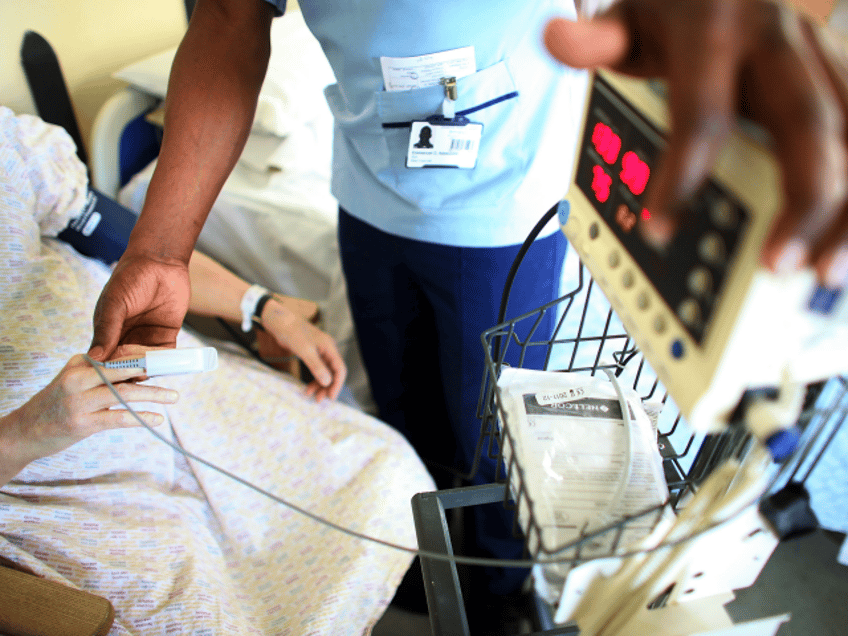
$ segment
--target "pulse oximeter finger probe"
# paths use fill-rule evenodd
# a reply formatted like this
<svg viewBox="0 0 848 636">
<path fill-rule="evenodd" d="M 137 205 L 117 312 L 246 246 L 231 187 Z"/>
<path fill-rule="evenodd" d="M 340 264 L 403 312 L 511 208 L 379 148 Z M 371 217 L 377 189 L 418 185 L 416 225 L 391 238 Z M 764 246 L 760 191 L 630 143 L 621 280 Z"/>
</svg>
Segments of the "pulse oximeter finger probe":
<svg viewBox="0 0 848 636">
<path fill-rule="evenodd" d="M 217 350 L 212 347 L 152 350 L 146 352 L 144 357 L 109 361 L 102 364 L 103 367 L 111 369 L 134 368 L 144 368 L 148 377 L 183 374 L 210 371 L 216 369 L 218 364 Z"/>
</svg>

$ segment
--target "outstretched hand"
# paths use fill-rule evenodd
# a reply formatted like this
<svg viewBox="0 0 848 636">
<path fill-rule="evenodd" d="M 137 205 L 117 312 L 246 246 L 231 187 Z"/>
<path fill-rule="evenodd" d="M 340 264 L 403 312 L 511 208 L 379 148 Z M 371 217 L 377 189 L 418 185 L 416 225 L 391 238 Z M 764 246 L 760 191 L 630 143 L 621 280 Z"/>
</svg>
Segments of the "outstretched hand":
<svg viewBox="0 0 848 636">
<path fill-rule="evenodd" d="M 645 197 L 653 218 L 642 227 L 647 239 L 658 245 L 668 244 L 677 228 L 675 209 L 701 185 L 740 112 L 761 125 L 774 137 L 774 152 L 783 172 L 783 205 L 760 256 L 765 267 L 790 272 L 812 264 L 827 287 L 842 288 L 848 283 L 848 155 L 845 122 L 848 111 L 848 58 L 844 45 L 824 26 L 782 4 L 761 0 L 622 0 L 593 20 L 571 22 L 558 18 L 548 24 L 544 41 L 554 57 L 574 68 L 605 67 L 639 77 L 663 77 L 668 83 L 671 128 L 667 151 Z"/>
<path fill-rule="evenodd" d="M 145 257 L 130 257 L 125 255 L 118 263 L 110 279 L 104 288 L 96 305 L 94 316 L 94 333 L 89 354 L 95 360 L 103 361 L 114 355 L 118 345 L 136 344 L 175 348 L 178 333 L 188 308 L 191 292 L 187 266 L 180 262 L 164 262 Z"/>
</svg>

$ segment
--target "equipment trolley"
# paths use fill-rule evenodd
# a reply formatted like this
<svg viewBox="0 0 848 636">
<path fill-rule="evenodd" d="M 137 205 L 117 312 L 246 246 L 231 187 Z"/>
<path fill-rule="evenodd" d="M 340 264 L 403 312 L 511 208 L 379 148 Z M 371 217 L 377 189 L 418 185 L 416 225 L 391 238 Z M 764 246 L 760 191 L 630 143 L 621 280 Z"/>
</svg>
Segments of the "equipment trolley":
<svg viewBox="0 0 848 636">
<path fill-rule="evenodd" d="M 679 515 L 687 508 L 710 474 L 727 461 L 747 456 L 755 444 L 744 425 L 734 422 L 722 433 L 699 433 L 691 430 L 580 259 L 572 253 L 566 261 L 564 279 L 569 287 L 560 298 L 532 312 L 498 324 L 481 335 L 486 357 L 478 410 L 481 426 L 475 472 L 486 457 L 496 460 L 500 468 L 495 483 L 417 495 L 412 501 L 420 549 L 453 555 L 446 511 L 500 501 L 514 511 L 514 531 L 525 539 L 527 560 L 571 567 L 603 558 L 631 554 L 621 539 L 630 526 L 638 524 L 654 529 L 669 511 Z M 637 392 L 643 401 L 660 405 L 656 437 L 669 494 L 666 503 L 616 519 L 602 527 L 581 528 L 578 537 L 563 544 L 551 540 L 539 519 L 537 495 L 529 485 L 526 467 L 516 453 L 516 430 L 504 410 L 497 381 L 508 352 L 518 350 L 518 358 L 534 346 L 546 349 L 547 369 L 603 376 L 605 368 Z M 848 381 L 840 377 L 808 386 L 797 427 L 801 432 L 801 443 L 790 457 L 775 465 L 757 506 L 763 515 L 770 518 L 781 538 L 813 528 L 815 522 L 803 488 L 848 417 Z M 433 633 L 437 636 L 470 634 L 456 562 L 421 557 Z M 581 633 L 575 623 L 554 624 L 556 606 L 536 598 L 543 635 Z M 687 536 L 668 537 L 649 550 L 656 552 L 673 549 L 696 540 L 701 531 L 694 531 Z M 556 315 L 556 330 L 551 338 L 536 338 L 533 327 L 549 311 Z M 656 609 L 688 590 L 666 590 L 651 602 Z M 741 506 L 713 524 L 729 523 L 746 508 Z"/>
</svg>

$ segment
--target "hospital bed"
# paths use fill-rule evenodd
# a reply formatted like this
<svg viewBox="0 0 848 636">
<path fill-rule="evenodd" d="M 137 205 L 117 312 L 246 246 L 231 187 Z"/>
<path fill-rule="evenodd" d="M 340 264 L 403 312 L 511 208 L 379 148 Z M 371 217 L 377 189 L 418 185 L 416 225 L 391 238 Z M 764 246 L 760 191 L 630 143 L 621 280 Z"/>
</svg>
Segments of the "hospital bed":
<svg viewBox="0 0 848 636">
<path fill-rule="evenodd" d="M 238 167 L 218 200 L 198 246 L 246 278 L 281 293 L 313 299 L 321 306 L 324 329 L 334 336 L 349 368 L 347 400 L 365 411 L 373 411 L 369 389 L 353 333 L 338 256 L 335 226 L 337 206 L 329 191 L 332 122 L 320 89 L 332 81 L 332 73 L 296 11 L 275 22 L 275 51 L 259 112 L 265 127 L 257 126 Z M 103 105 L 93 128 L 89 167 L 93 187 L 140 210 L 161 137 L 161 122 L 154 113 L 161 106 L 164 89 L 157 88 L 156 80 L 166 83 L 173 49 L 153 61 L 152 84 L 135 78 Z M 0 614 L 2 625 L 12 633 L 106 634 L 115 614 L 109 600 L 32 575 L 6 559 L 0 558 Z M 285 64 L 292 46 L 299 50 L 301 63 L 295 68 Z M 38 43 L 48 51 L 61 80 L 58 63 L 48 43 L 38 35 Z"/>
<path fill-rule="evenodd" d="M 272 32 L 272 52 L 268 74 L 260 94 L 257 115 L 245 149 L 212 210 L 196 245 L 199 250 L 211 256 L 247 280 L 283 294 L 305 298 L 319 303 L 324 329 L 334 337 L 349 369 L 347 382 L 354 404 L 368 412 L 375 412 L 356 340 L 340 263 L 336 230 L 337 204 L 329 189 L 332 148 L 332 118 L 323 96 L 323 88 L 334 81 L 332 71 L 298 11 L 275 20 Z M 162 124 L 161 107 L 176 46 L 119 70 L 114 75 L 129 85 L 110 98 L 99 111 L 92 129 L 91 158 L 93 187 L 140 212 L 155 164 L 157 130 Z"/>
<path fill-rule="evenodd" d="M 343 405 L 327 402 L 320 406 L 302 398 L 300 386 L 240 355 L 221 352 L 224 357 L 231 355 L 232 367 L 220 366 L 215 377 L 202 375 L 182 379 L 190 383 L 180 389 L 183 406 L 171 413 L 173 426 L 194 421 L 203 422 L 202 430 L 186 423 L 186 434 L 179 440 L 208 458 L 221 448 L 229 460 L 237 456 L 238 445 L 244 440 L 248 461 L 241 467 L 248 472 L 260 466 L 259 456 L 266 452 L 278 452 L 262 475 L 246 476 L 249 481 L 265 484 L 281 476 L 299 484 L 294 493 L 289 485 L 282 488 L 295 498 L 313 498 L 302 502 L 315 514 L 319 514 L 322 500 L 336 506 L 343 503 L 342 491 L 349 494 L 357 509 L 369 516 L 386 514 L 390 491 L 414 472 L 421 480 L 394 500 L 399 508 L 386 519 L 377 521 L 381 532 L 396 524 L 404 525 L 410 494 L 419 490 L 432 488 L 432 484 L 419 460 L 398 435 L 379 422 Z M 69 498 L 70 504 L 61 515 L 53 515 L 48 504 L 31 506 L 26 492 L 34 477 L 22 472 L 14 485 L 4 488 L 3 507 L 3 554 L 0 558 L 0 629 L 3 633 L 98 634 L 107 632 L 113 616 L 112 607 L 105 597 L 112 598 L 109 580 L 117 586 L 117 596 L 127 601 L 127 594 L 133 595 L 132 587 L 124 578 L 107 576 L 104 586 L 81 584 L 73 569 L 80 567 L 90 574 L 93 563 L 109 553 L 102 543 L 92 542 L 89 530 L 77 526 L 94 508 L 83 505 L 70 512 L 85 496 Z M 313 558 L 303 558 L 316 545 L 325 545 L 321 537 L 326 530 L 314 527 L 300 528 L 301 523 L 309 523 L 306 517 L 296 516 L 277 525 L 290 537 L 282 537 L 273 548 L 274 559 L 258 561 L 258 577 L 234 576 L 252 582 L 268 573 L 275 584 L 286 577 L 297 576 L 302 564 L 304 576 L 316 578 L 315 584 L 291 585 L 291 578 L 285 588 L 293 607 L 286 609 L 282 603 L 257 614 L 263 619 L 279 622 L 284 618 L 297 622 L 307 631 L 329 631 L 315 626 L 320 622 L 338 624 L 340 617 L 331 616 L 329 608 L 335 604 L 350 625 L 358 624 L 351 614 L 360 613 L 379 598 L 386 604 L 390 598 L 396 582 L 378 581 L 375 587 L 365 581 L 370 575 L 359 571 L 350 575 L 353 586 L 346 585 L 345 563 L 358 564 L 360 560 L 341 553 L 343 541 L 332 536 L 333 554 L 327 561 L 328 575 L 321 575 L 322 566 Z M 98 287 L 108 278 L 108 272 L 102 264 L 84 259 L 67 245 L 47 239 L 41 249 L 20 249 L 34 259 L 50 260 L 57 268 L 57 276 L 69 284 L 62 289 L 68 294 L 63 300 L 51 294 L 38 297 L 37 302 L 27 291 L 27 296 L 54 316 L 67 309 L 76 319 L 42 326 L 46 329 L 57 328 L 63 333 L 56 339 L 42 331 L 43 338 L 20 338 L 11 349 L 13 355 L 31 345 L 46 354 L 37 358 L 36 366 L 52 364 L 44 361 L 69 349 L 82 350 L 89 338 L 90 321 L 84 317 L 91 315 Z M 213 500 L 222 501 L 224 506 L 206 516 L 215 526 L 215 536 L 226 531 L 227 518 L 239 525 L 246 519 L 250 520 L 248 532 L 233 531 L 238 537 L 251 542 L 245 553 L 256 554 L 257 546 L 267 541 L 276 541 L 263 528 L 261 520 L 277 522 L 280 508 L 264 500 L 248 504 L 249 496 L 233 496 L 231 481 L 207 485 L 200 496 L 200 482 L 195 493 L 201 505 L 212 505 Z M 145 474 L 157 466 L 164 466 L 169 480 L 169 460 L 161 463 L 154 458 L 167 447 L 157 445 L 155 440 L 142 431 L 141 444 L 134 446 L 134 458 L 142 464 L 140 471 L 130 467 L 120 454 L 130 447 L 120 433 L 93 441 L 87 448 L 85 440 L 71 452 L 90 457 L 88 462 L 78 462 L 76 456 L 70 456 L 72 469 L 90 470 L 99 461 L 118 462 L 120 475 Z M 55 155 L 63 159 L 73 158 L 73 147 L 67 136 L 54 129 L 49 136 L 37 136 L 37 143 L 25 136 L 22 146 L 38 143 L 50 145 L 51 152 L 17 153 L 18 141 L 4 147 L 4 158 L 12 158 L 5 164 L 12 175 L 20 175 L 18 169 L 34 157 L 44 158 L 48 164 L 54 156 L 52 150 L 62 150 Z M 72 170 L 42 173 L 33 169 L 32 177 L 37 189 L 67 189 L 76 193 L 85 192 L 87 178 L 83 166 L 77 163 Z M 44 201 L 27 198 L 14 188 L 8 189 L 0 207 L 14 232 L 16 222 L 31 229 L 19 210 L 30 210 L 40 219 L 38 204 Z M 62 564 L 56 566 L 41 548 L 53 541 L 65 541 L 84 546 L 85 557 L 71 556 L 74 547 L 62 548 Z M 211 560 L 193 559 L 194 564 L 204 563 L 215 569 L 211 578 L 218 582 L 225 568 L 214 566 L 214 558 L 224 556 L 213 547 L 206 550 Z M 398 557 L 395 551 L 391 553 L 370 554 L 361 562 L 367 570 L 381 576 L 377 562 L 386 554 L 396 561 Z M 147 611 L 150 588 L 145 586 L 138 604 L 132 601 L 123 604 L 126 613 Z M 239 439 L 212 440 L 216 424 L 226 434 L 233 434 L 232 421 L 243 423 L 245 434 L 235 435 Z M 381 506 L 364 508 L 359 503 L 367 497 L 365 490 L 373 486 L 380 491 Z M 399 470 L 386 483 L 387 489 L 381 487 L 378 467 L 385 461 Z M 224 596 L 212 591 L 207 598 L 186 589 L 189 596 L 200 601 L 206 599 L 220 607 Z M 15 275 L 26 273 L 28 261 L 14 261 L 3 258 L 8 272 L 17 267 Z M 88 589 L 103 590 L 104 598 L 78 592 L 65 584 L 69 582 Z M 17 118 L 7 109 L 3 109 L 4 132 L 17 130 L 16 124 L 5 126 Z M 14 385 L 25 392 L 24 383 L 34 376 L 21 369 Z M 204 584 L 200 577 L 180 575 L 180 585 Z M 313 608 L 301 598 L 293 600 L 299 592 L 313 594 L 317 607 Z M 18 233 L 29 243 L 38 240 L 38 232 L 27 229 Z M 193 543 L 185 538 L 176 538 L 170 544 L 179 551 Z M 398 579 L 408 563 L 408 556 L 400 556 L 404 562 L 396 565 L 392 576 Z M 288 549 L 296 550 L 302 540 L 305 548 L 293 560 L 285 562 Z M 21 304 L 4 300 L 4 310 L 11 314 L 20 309 Z M 208 412 L 193 398 L 191 381 L 204 383 L 196 387 L 195 397 L 207 402 Z M 406 461 L 393 464 L 396 458 L 389 446 L 399 446 Z M 89 305 L 77 312 L 70 312 L 68 299 Z M 188 464 L 180 464 L 179 470 L 189 479 L 178 487 L 185 488 L 191 480 Z M 328 513 L 328 517 L 344 518 L 346 523 L 352 525 L 353 514 Z M 131 476 L 124 491 L 131 498 L 132 485 L 144 481 Z M 132 114 L 139 104 L 145 109 L 150 100 L 139 100 L 135 107 L 131 102 L 125 111 Z M 142 563 L 148 564 L 157 558 L 155 549 L 146 552 Z M 184 332 L 180 345 L 188 346 L 195 342 L 192 335 Z M 379 613 L 362 620 L 363 630 L 378 619 Z M 156 507 L 139 505 L 147 511 L 141 515 L 149 521 Z M 272 506 L 268 515 L 257 512 L 256 504 Z M 76 200 L 60 211 L 68 215 L 76 210 Z M 27 517 L 24 530 L 16 526 L 19 513 Z M 227 566 L 242 567 L 242 560 L 227 558 Z M 27 126 L 38 126 L 33 117 L 20 117 Z M 370 439 L 370 432 L 388 435 L 387 440 Z M 11 319 L 9 323 L 30 325 L 31 316 L 23 320 Z M 115 567 L 126 567 L 110 562 L 103 570 L 112 573 Z M 48 308 L 52 301 L 58 301 L 63 307 L 58 311 Z M 188 493 L 181 491 L 173 500 L 187 501 Z M 299 471 L 318 470 L 317 476 L 300 475 Z M 345 601 L 350 590 L 363 597 Z M 239 612 L 226 612 L 224 623 L 230 624 L 232 616 Z M 67 225 L 66 219 L 54 219 L 57 228 Z M 20 244 L 14 242 L 3 246 L 14 252 Z M 37 523 L 31 515 L 44 511 L 44 517 Z M 174 619 L 174 612 L 166 612 L 172 615 L 156 618 L 169 622 Z M 34 470 L 49 470 L 50 459 Z M 356 490 L 360 473 L 366 488 Z M 407 521 L 405 544 L 409 544 L 410 527 Z M 35 264 L 31 272 L 37 277 L 42 270 Z M 340 428 L 335 432 L 321 429 L 325 425 Z M 116 516 L 139 520 L 123 511 Z M 27 334 L 35 334 L 35 327 L 27 326 Z M 203 479 L 203 475 L 192 471 L 194 478 Z M 207 384 L 216 378 L 220 384 L 215 386 Z M 189 532 L 191 539 L 200 536 L 197 532 Z M 56 521 L 61 527 L 51 528 L 51 521 Z M 361 433 L 356 431 L 358 423 L 364 426 Z M 239 508 L 251 505 L 250 513 Z M 27 571 L 17 572 L 15 563 Z M 340 584 L 345 590 L 331 590 Z M 168 516 L 173 522 L 181 515 Z M 246 433 L 256 435 L 252 442 Z M 86 487 L 87 477 L 79 480 Z M 58 206 L 49 211 L 60 213 Z M 290 451 L 298 456 L 285 457 Z M 36 371 L 35 382 L 42 376 Z M 68 268 L 73 273 L 65 279 Z M 283 572 L 272 572 L 278 566 Z M 266 443 L 275 438 L 279 443 Z M 103 463 L 103 471 L 111 470 Z M 205 450 L 198 447 L 209 443 Z M 74 514 L 84 508 L 84 514 Z M 272 430 L 263 432 L 266 425 Z"/>
</svg>

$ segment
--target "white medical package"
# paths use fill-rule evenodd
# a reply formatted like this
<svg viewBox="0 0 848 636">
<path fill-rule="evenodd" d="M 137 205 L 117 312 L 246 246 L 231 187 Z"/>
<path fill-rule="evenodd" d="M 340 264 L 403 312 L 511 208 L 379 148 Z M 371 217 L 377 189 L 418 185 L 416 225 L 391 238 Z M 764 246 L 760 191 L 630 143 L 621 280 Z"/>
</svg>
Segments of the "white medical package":
<svg viewBox="0 0 848 636">
<path fill-rule="evenodd" d="M 556 603 L 571 567 L 586 559 L 620 554 L 644 539 L 658 523 L 672 514 L 667 504 L 669 495 L 656 438 L 656 430 L 638 395 L 601 374 L 538 371 L 506 367 L 502 370 L 497 384 L 501 401 L 500 426 L 506 438 L 503 444 L 505 462 L 513 458 L 521 470 L 511 470 L 511 486 L 516 496 L 522 480 L 527 497 L 517 497 L 519 520 L 527 535 L 530 553 L 561 561 L 535 569 L 537 592 L 550 603 Z M 582 538 L 619 523 L 617 527 L 574 545 Z M 546 554 L 561 545 L 563 549 Z M 528 526 L 532 514 L 533 528 Z"/>
</svg>

